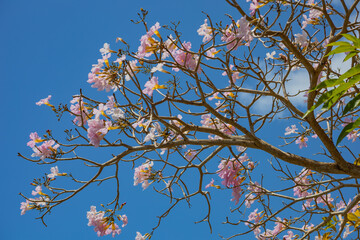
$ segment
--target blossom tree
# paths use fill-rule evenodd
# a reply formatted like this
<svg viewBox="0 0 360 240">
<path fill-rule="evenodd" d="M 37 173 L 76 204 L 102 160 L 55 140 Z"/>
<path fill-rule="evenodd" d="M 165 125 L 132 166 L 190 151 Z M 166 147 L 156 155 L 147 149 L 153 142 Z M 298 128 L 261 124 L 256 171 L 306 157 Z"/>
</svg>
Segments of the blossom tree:
<svg viewBox="0 0 360 240">
<path fill-rule="evenodd" d="M 229 217 L 220 221 L 230 225 L 243 225 L 245 230 L 232 235 L 220 234 L 226 239 L 353 239 L 359 237 L 360 215 L 359 155 L 357 147 L 360 133 L 354 119 L 358 114 L 358 80 L 360 73 L 357 69 L 359 58 L 354 46 L 359 36 L 359 0 L 352 1 L 298 0 L 249 0 L 245 2 L 226 0 L 227 4 L 238 12 L 236 16 L 225 15 L 224 21 L 214 22 L 208 14 L 196 30 L 202 43 L 196 46 L 182 37 L 179 24 L 164 25 L 146 22 L 147 11 L 141 9 L 137 27 L 145 27 L 139 43 L 128 43 L 125 37 L 118 37 L 111 45 L 106 42 L 100 50 L 99 59 L 92 65 L 87 83 L 102 93 L 93 98 L 82 91 L 67 103 L 56 107 L 49 96 L 37 102 L 38 106 L 47 105 L 60 119 L 71 115 L 74 128 L 65 130 L 66 140 L 48 130 L 45 134 L 30 133 L 30 140 L 27 144 L 32 150 L 31 156 L 19 154 L 22 158 L 35 163 L 51 165 L 50 171 L 42 178 L 33 180 L 32 197 L 26 194 L 20 208 L 23 215 L 30 210 L 39 210 L 42 221 L 55 207 L 67 201 L 91 185 L 108 181 L 115 182 L 116 196 L 108 205 L 90 206 L 86 216 L 98 236 L 119 234 L 128 222 L 124 200 L 120 196 L 119 177 L 122 164 L 132 164 L 134 171 L 134 186 L 169 198 L 168 210 L 160 214 L 158 224 L 152 229 L 140 229 L 134 235 L 137 240 L 148 239 L 155 234 L 162 220 L 181 202 L 189 202 L 200 196 L 207 207 L 207 212 L 200 222 L 206 222 L 211 232 L 213 222 L 210 211 L 217 206 L 210 198 L 225 189 L 229 192 L 227 200 L 233 201 Z M 68 170 L 64 171 L 56 165 L 66 161 L 80 161 L 84 163 L 84 171 L 97 169 L 88 180 L 79 179 Z M 350 52 L 345 59 L 351 61 L 351 69 L 345 73 L 332 63 L 334 46 L 344 47 L 342 52 Z M 94 159 L 82 149 L 109 149 L 106 162 Z M 57 185 L 58 178 L 68 178 L 79 186 L 75 189 Z M 340 144 L 335 141 L 341 130 L 351 123 L 351 130 Z M 115 174 L 104 177 L 102 172 L 115 167 Z M 269 161 L 256 157 L 262 152 L 267 153 Z M 306 87 L 300 89 L 298 81 L 306 82 Z M 337 97 L 324 99 L 335 92 Z M 315 108 L 323 103 L 324 107 L 319 111 Z M 353 107 L 345 108 L 350 101 Z M 301 72 L 301 79 L 294 77 Z M 348 86 L 345 90 L 341 88 L 344 84 Z M 330 81 L 338 84 L 326 84 Z"/>
</svg>

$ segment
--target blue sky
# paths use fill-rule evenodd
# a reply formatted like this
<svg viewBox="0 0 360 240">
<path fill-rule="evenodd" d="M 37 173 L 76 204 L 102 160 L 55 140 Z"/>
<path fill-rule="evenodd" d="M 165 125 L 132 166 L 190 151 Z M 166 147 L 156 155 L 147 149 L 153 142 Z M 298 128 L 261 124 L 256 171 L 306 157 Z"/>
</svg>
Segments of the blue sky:
<svg viewBox="0 0 360 240">
<path fill-rule="evenodd" d="M 40 177 L 49 172 L 50 166 L 36 165 L 17 157 L 18 152 L 29 156 L 32 152 L 26 145 L 29 133 L 35 131 L 43 133 L 48 129 L 61 132 L 56 118 L 48 108 L 35 106 L 35 102 L 49 94 L 53 95 L 53 103 L 68 103 L 72 95 L 77 94 L 81 88 L 91 95 L 97 93 L 86 82 L 91 66 L 100 56 L 98 49 L 106 42 L 115 45 L 115 38 L 120 36 L 137 48 L 144 27 L 133 25 L 129 19 L 135 19 L 141 7 L 149 11 L 148 22 L 150 26 L 158 21 L 162 24 L 168 24 L 172 21 L 181 21 L 181 31 L 189 40 L 200 43 L 202 37 L 197 37 L 196 31 L 206 17 L 200 11 L 205 11 L 218 20 L 226 13 L 235 14 L 227 5 L 218 1 L 182 1 L 178 3 L 166 1 L 123 1 L 117 0 L 95 1 L 91 0 L 73 1 L 68 0 L 56 1 L 40 0 L 42 1 L 2 0 L 0 4 L 0 24 L 3 34 L 0 40 L 0 47 L 3 56 L 0 61 L 2 89 L 0 97 L 3 107 L 1 123 L 4 128 L 0 144 L 3 154 L 3 168 L 0 180 L 3 191 L 1 200 L 3 216 L 0 221 L 0 239 L 12 240 L 29 239 L 98 239 L 93 229 L 87 226 L 86 212 L 93 205 L 98 205 L 103 201 L 109 200 L 113 193 L 110 184 L 93 187 L 54 210 L 46 219 L 47 228 L 37 219 L 37 212 L 27 212 L 24 216 L 20 216 L 20 202 L 24 200 L 19 196 L 19 192 L 29 196 L 33 188 L 29 183 L 35 178 Z M 143 192 L 140 186 L 133 187 L 133 171 L 128 167 L 124 172 L 121 183 L 123 200 L 127 202 L 124 212 L 129 218 L 129 224 L 116 239 L 134 239 L 136 231 L 149 232 L 156 223 L 156 216 L 161 214 L 167 201 L 154 194 L 150 188 Z M 196 224 L 192 222 L 202 219 L 200 213 L 204 213 L 203 202 L 195 201 L 191 209 L 182 207 L 172 212 L 156 233 L 155 239 L 206 239 L 216 237 L 219 226 L 224 230 L 224 226 L 218 225 L 214 229 L 214 234 L 210 235 L 206 224 Z M 75 165 L 59 165 L 60 170 L 74 172 L 81 167 Z M 227 191 L 223 211 L 227 210 L 230 204 L 229 199 L 231 193 Z M 112 237 L 101 237 L 106 240 Z"/>
</svg>

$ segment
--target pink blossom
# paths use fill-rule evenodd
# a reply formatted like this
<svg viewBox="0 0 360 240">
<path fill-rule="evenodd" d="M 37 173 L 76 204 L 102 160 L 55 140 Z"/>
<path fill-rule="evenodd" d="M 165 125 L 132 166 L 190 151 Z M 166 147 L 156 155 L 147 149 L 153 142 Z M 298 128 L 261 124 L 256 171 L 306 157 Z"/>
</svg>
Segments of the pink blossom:
<svg viewBox="0 0 360 240">
<path fill-rule="evenodd" d="M 151 73 L 155 73 L 154 72 L 158 71 L 166 73 L 170 74 L 168 73 L 171 73 L 163 69 L 164 65 L 164 63 L 160 63 L 158 64 L 154 67 L 151 69 Z"/>
<path fill-rule="evenodd" d="M 51 156 L 51 155 L 56 153 L 59 146 L 59 144 L 55 144 L 55 141 L 53 140 L 48 140 L 50 141 L 46 141 L 41 145 L 37 147 L 36 146 L 32 148 L 34 152 L 31 156 L 34 157 L 40 157 L 41 160 Z"/>
<path fill-rule="evenodd" d="M 321 197 L 316 198 L 315 200 L 317 204 L 324 203 L 322 204 L 326 205 L 333 202 L 334 200 L 331 196 L 330 192 L 329 194 L 325 194 L 320 196 Z"/>
<path fill-rule="evenodd" d="M 272 59 L 274 59 L 274 55 L 276 54 L 276 51 L 272 51 L 271 53 L 266 53 L 266 57 L 265 60 Z"/>
<path fill-rule="evenodd" d="M 299 175 L 294 179 L 296 185 L 293 190 L 294 192 L 294 196 L 303 197 L 305 197 L 311 194 L 311 193 L 307 191 L 307 185 L 310 184 L 310 179 L 308 178 L 312 173 L 309 169 L 303 168 Z"/>
<path fill-rule="evenodd" d="M 237 21 L 235 27 L 232 23 L 225 31 L 225 32 L 221 38 L 222 41 L 228 43 L 227 45 L 227 49 L 232 49 L 236 50 L 239 46 L 244 45 L 249 46 L 251 41 L 253 40 L 252 32 L 251 31 L 249 22 L 245 19 L 247 18 L 243 17 Z"/>
<path fill-rule="evenodd" d="M 120 235 L 119 234 L 121 233 L 121 229 L 119 227 L 116 223 L 113 222 L 106 225 L 106 229 L 104 235 L 110 235 L 110 234 L 113 236 L 111 237 L 115 237 L 116 234 Z"/>
<path fill-rule="evenodd" d="M 68 174 L 64 173 L 59 173 L 59 171 L 58 166 L 54 166 L 56 167 L 51 167 L 50 171 L 52 172 L 46 176 L 49 177 L 47 178 L 53 179 L 57 176 L 65 176 Z"/>
<path fill-rule="evenodd" d="M 207 19 L 205 19 L 204 22 L 204 24 L 200 26 L 200 27 L 197 31 L 197 32 L 200 36 L 204 36 L 202 41 L 205 43 L 205 42 L 209 41 L 212 37 L 212 31 L 211 27 L 207 25 Z"/>
<path fill-rule="evenodd" d="M 41 190 L 42 192 L 42 188 L 39 184 L 37 187 L 36 185 L 35 192 L 33 189 L 32 194 L 34 196 L 35 196 L 39 194 L 42 194 Z"/>
<path fill-rule="evenodd" d="M 347 139 L 350 140 L 352 140 L 352 142 L 355 142 L 356 140 L 360 135 L 360 133 L 358 133 L 358 130 L 354 130 L 352 131 L 347 135 Z"/>
<path fill-rule="evenodd" d="M 107 106 L 101 103 L 101 104 L 98 105 L 98 109 L 94 108 L 93 111 L 94 116 L 95 114 L 95 118 L 99 118 L 100 116 L 101 115 L 106 116 L 105 113 L 106 109 L 107 111 Z"/>
<path fill-rule="evenodd" d="M 105 90 L 108 92 L 112 89 L 115 91 L 117 88 L 116 84 L 114 84 L 114 80 L 113 76 L 114 74 L 110 68 L 109 67 L 108 59 L 110 56 L 109 54 L 103 56 L 103 59 L 98 59 L 98 63 L 93 65 L 91 71 L 88 75 L 88 83 L 92 84 L 94 84 L 90 86 L 93 88 L 97 88 L 98 91 L 102 91 Z M 104 67 L 104 62 L 106 65 L 105 69 Z"/>
<path fill-rule="evenodd" d="M 97 118 L 89 120 L 88 121 L 88 126 L 89 126 L 87 130 L 88 135 L 87 135 L 90 140 L 90 144 L 95 145 L 93 146 L 98 147 L 101 141 L 107 133 L 108 131 L 108 126 L 111 125 L 111 122 L 106 122 Z"/>
<path fill-rule="evenodd" d="M 300 47 L 306 47 L 308 45 L 308 41 L 307 37 L 308 37 L 307 33 L 304 31 L 303 30 L 301 35 L 300 33 L 294 35 L 295 37 L 295 43 L 300 45 Z"/>
<path fill-rule="evenodd" d="M 86 107 L 84 105 L 83 99 L 79 97 L 74 97 L 70 102 L 72 105 L 70 107 L 71 114 L 75 115 L 75 120 L 74 118 L 73 123 L 79 126 L 85 125 L 88 118 L 88 111 Z"/>
<path fill-rule="evenodd" d="M 213 128 L 213 121 L 211 119 L 211 114 L 205 114 L 201 116 L 202 121 L 201 119 L 200 123 L 201 123 L 203 127 L 209 127 Z"/>
<path fill-rule="evenodd" d="M 275 236 L 276 236 L 285 229 L 285 226 L 282 220 L 280 219 L 282 218 L 277 218 L 277 222 L 275 224 L 274 230 L 272 231 L 272 235 Z"/>
<path fill-rule="evenodd" d="M 293 232 L 291 231 L 287 231 L 287 235 L 284 235 L 283 237 L 284 239 L 282 240 L 293 240 L 294 238 L 295 237 Z"/>
<path fill-rule="evenodd" d="M 107 218 L 103 216 L 105 215 L 103 211 L 96 211 L 96 207 L 95 206 L 91 206 L 91 210 L 87 212 L 88 226 L 94 226 L 94 230 L 97 234 L 98 236 L 102 236 L 111 234 L 114 238 L 116 234 L 120 234 L 121 231 L 118 225 L 113 222 L 109 222 Z"/>
<path fill-rule="evenodd" d="M 145 119 L 143 117 L 141 120 L 134 123 L 132 125 L 133 128 L 139 127 L 143 127 L 143 128 L 147 127 L 150 123 L 150 121 L 148 121 L 145 123 L 143 123 Z"/>
<path fill-rule="evenodd" d="M 152 26 L 148 32 L 140 38 L 140 45 L 138 48 L 137 57 L 142 58 L 151 56 L 156 49 L 158 42 L 151 37 L 155 34 L 159 36 L 158 29 L 162 28 L 158 22 L 153 26 Z"/>
<path fill-rule="evenodd" d="M 108 43 L 104 43 L 103 48 L 102 48 L 99 50 L 102 55 L 106 55 L 106 54 L 110 53 L 111 49 L 110 51 L 110 45 Z"/>
<path fill-rule="evenodd" d="M 235 84 L 237 80 L 242 78 L 242 76 L 240 76 L 240 72 L 236 71 L 234 71 L 232 70 L 234 66 L 235 65 L 230 64 L 229 71 L 230 69 L 231 76 L 231 80 L 229 81 L 230 85 L 231 83 Z M 225 70 L 222 74 L 222 76 L 226 76 L 228 75 L 226 71 Z"/>
<path fill-rule="evenodd" d="M 185 154 L 185 158 L 190 161 L 191 159 L 192 161 L 194 157 L 195 157 L 197 153 L 197 151 L 193 149 L 189 149 Z"/>
<path fill-rule="evenodd" d="M 214 184 L 214 180 L 213 177 L 209 184 L 206 185 L 205 188 L 214 187 L 215 185 Z"/>
<path fill-rule="evenodd" d="M 146 82 L 144 86 L 145 86 L 145 88 L 142 92 L 145 94 L 146 94 L 151 97 L 153 95 L 153 91 L 156 89 L 163 89 L 166 87 L 163 85 L 159 85 L 158 82 L 158 77 L 153 76 L 150 80 Z"/>
<path fill-rule="evenodd" d="M 238 186 L 242 183 L 243 179 L 240 176 L 241 172 L 244 168 L 243 167 L 243 163 L 249 160 L 245 152 L 244 156 L 239 157 L 238 161 L 234 159 L 228 160 L 222 160 L 218 166 L 218 174 L 221 179 L 223 179 L 222 184 L 227 187 L 234 187 Z"/>
<path fill-rule="evenodd" d="M 206 51 L 206 55 L 207 55 L 206 59 L 209 60 L 209 58 L 214 58 L 216 54 L 220 52 L 222 50 L 216 50 L 216 48 L 212 47 L 214 48 L 209 49 L 211 50 Z"/>
<path fill-rule="evenodd" d="M 148 181 L 151 175 L 152 165 L 153 167 L 153 162 L 151 161 L 147 161 L 147 162 L 136 168 L 135 167 L 134 176 L 134 186 L 139 185 L 137 184 L 142 183 L 142 187 L 144 191 L 150 184 Z"/>
<path fill-rule="evenodd" d="M 252 3 L 250 4 L 250 8 L 249 10 L 251 11 L 250 14 L 252 16 L 254 15 L 256 10 L 262 6 L 260 5 L 259 4 L 257 0 L 252 0 Z"/>
<path fill-rule="evenodd" d="M 137 236 L 136 234 L 135 240 L 146 240 L 145 236 L 143 236 L 140 232 L 136 232 Z"/>
<path fill-rule="evenodd" d="M 182 46 L 184 47 L 184 51 L 183 49 L 178 49 L 172 53 L 176 63 L 188 69 L 194 71 L 197 67 L 197 73 L 201 73 L 201 68 L 200 64 L 198 67 L 198 61 L 199 57 L 195 54 L 191 53 L 190 54 L 191 44 L 190 42 L 183 42 Z M 177 72 L 179 69 L 175 67 L 172 69 Z"/>
<path fill-rule="evenodd" d="M 128 223 L 128 218 L 125 214 L 121 216 L 121 217 L 122 223 L 123 221 L 122 227 L 125 227 Z"/>
<path fill-rule="evenodd" d="M 49 97 L 39 100 L 40 101 L 36 102 L 36 105 L 40 106 L 44 104 L 49 106 L 53 106 L 49 103 L 49 99 L 50 100 L 52 96 L 50 95 L 47 96 Z"/>
<path fill-rule="evenodd" d="M 27 147 L 28 146 L 32 148 L 35 147 L 35 144 L 38 143 L 42 142 L 44 140 L 40 139 L 42 138 L 38 136 L 37 132 L 30 133 L 30 136 L 29 136 L 31 140 L 27 143 Z"/>
<path fill-rule="evenodd" d="M 107 109 L 112 109 L 116 107 L 116 104 L 114 96 L 108 96 L 108 100 L 106 104 Z"/>
<path fill-rule="evenodd" d="M 210 101 L 214 99 L 223 99 L 223 98 L 218 96 L 219 92 L 214 93 L 211 97 L 208 97 L 209 102 Z"/>
<path fill-rule="evenodd" d="M 305 143 L 309 140 L 307 139 L 309 138 L 301 136 L 294 142 L 297 144 L 299 144 L 299 148 L 302 149 L 304 147 L 308 147 L 307 143 Z"/>
<path fill-rule="evenodd" d="M 166 50 L 162 54 L 162 58 L 164 59 L 170 56 L 170 54 L 172 55 L 176 53 L 177 47 L 175 43 L 176 42 L 173 38 L 171 34 L 167 37 L 169 38 L 164 42 L 164 46 Z"/>
<path fill-rule="evenodd" d="M 309 12 L 309 16 L 308 18 L 305 14 L 303 15 L 304 21 L 302 23 L 302 29 L 305 29 L 308 24 L 312 24 L 314 25 L 318 24 L 319 20 L 323 15 L 322 11 L 320 11 L 316 9 L 312 8 Z M 313 5 L 315 4 L 310 4 Z"/>
<path fill-rule="evenodd" d="M 243 193 L 243 189 L 239 186 L 235 187 L 232 189 L 232 193 L 233 199 L 232 197 L 231 201 L 235 201 L 235 205 L 237 205 L 239 202 L 239 200 Z"/>
<path fill-rule="evenodd" d="M 21 206 L 20 207 L 21 211 L 21 215 L 24 215 L 27 211 L 32 209 L 34 208 L 33 205 L 29 204 L 32 203 L 28 200 L 24 201 L 26 202 L 21 202 Z"/>
<path fill-rule="evenodd" d="M 131 80 L 131 78 L 135 76 L 135 74 L 139 72 L 140 71 L 140 67 L 137 66 L 138 61 L 136 60 L 131 60 L 133 61 L 129 61 L 129 62 L 126 66 L 125 71 L 127 74 L 125 76 L 125 80 L 127 81 Z"/>
<path fill-rule="evenodd" d="M 258 211 L 257 207 L 254 211 L 249 214 L 248 219 L 247 221 L 250 222 L 250 221 L 254 221 L 254 224 L 258 224 L 260 222 L 261 218 L 262 212 L 258 213 L 257 211 Z M 244 223 L 247 225 L 249 225 L 249 223 Z"/>
<path fill-rule="evenodd" d="M 156 128 L 152 127 L 148 133 L 145 137 L 143 143 L 145 143 L 151 140 L 154 141 L 156 140 L 156 137 L 159 137 L 155 134 Z"/>
<path fill-rule="evenodd" d="M 284 135 L 288 135 L 294 133 L 296 133 L 296 129 L 297 130 L 299 129 L 295 126 L 297 125 L 291 125 L 291 128 L 289 127 L 286 128 L 285 131 Z"/>
</svg>

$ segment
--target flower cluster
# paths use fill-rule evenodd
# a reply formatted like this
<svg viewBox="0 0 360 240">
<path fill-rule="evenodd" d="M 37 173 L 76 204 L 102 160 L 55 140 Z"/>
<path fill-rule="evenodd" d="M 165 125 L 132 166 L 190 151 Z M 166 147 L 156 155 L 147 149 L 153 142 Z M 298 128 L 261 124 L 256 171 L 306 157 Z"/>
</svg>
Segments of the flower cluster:
<svg viewBox="0 0 360 240">
<path fill-rule="evenodd" d="M 36 209 L 40 209 L 48 205 L 48 204 L 50 200 L 47 194 L 44 193 L 43 194 L 41 185 L 36 185 L 35 190 L 32 191 L 32 195 L 34 196 L 39 195 L 39 197 L 33 198 L 28 198 L 24 201 L 26 202 L 21 202 L 20 211 L 21 209 L 21 215 L 23 215 L 29 210 Z"/>
<path fill-rule="evenodd" d="M 92 226 L 94 227 L 94 231 L 96 232 L 98 236 L 110 235 L 111 234 L 113 238 L 116 234 L 120 234 L 121 230 L 117 224 L 116 223 L 115 224 L 113 219 L 109 217 L 105 217 L 105 212 L 103 211 L 96 211 L 96 207 L 92 205 L 90 211 L 87 212 L 88 226 Z M 123 223 L 122 227 L 126 226 L 128 222 L 127 215 L 118 216 L 120 220 L 121 219 Z"/>
<path fill-rule="evenodd" d="M 202 121 L 201 119 L 200 123 L 201 123 L 203 127 L 206 127 L 219 130 L 221 132 L 227 135 L 231 135 L 235 134 L 235 127 L 229 124 L 225 123 L 224 123 L 217 118 L 213 118 L 212 119 L 211 114 L 205 114 L 201 116 Z M 209 138 L 212 139 L 216 139 L 220 138 L 220 137 L 216 135 L 216 136 L 209 135 Z"/>
<path fill-rule="evenodd" d="M 135 167 L 134 178 L 134 186 L 139 185 L 137 184 L 142 183 L 142 187 L 144 191 L 151 183 L 149 183 L 149 178 L 151 177 L 153 164 L 155 164 L 151 161 L 147 161 L 147 162 L 136 168 Z"/>
<path fill-rule="evenodd" d="M 243 182 L 246 179 L 243 175 L 242 171 L 246 170 L 247 167 L 244 165 L 251 166 L 252 166 L 252 161 L 250 161 L 246 153 L 244 155 L 239 157 L 238 159 L 222 160 L 218 166 L 218 173 L 219 177 L 223 180 L 222 183 L 225 187 L 230 188 L 232 188 L 233 192 L 232 194 L 234 198 L 231 200 L 236 202 L 234 204 L 238 204 L 240 198 L 244 190 L 240 187 Z"/>
<path fill-rule="evenodd" d="M 239 46 L 244 45 L 249 46 L 251 41 L 253 40 L 253 36 L 250 27 L 250 23 L 245 19 L 247 18 L 243 17 L 237 21 L 235 25 L 231 24 L 228 28 L 227 27 L 221 38 L 222 41 L 228 43 L 227 45 L 227 49 L 232 49 L 236 50 Z"/>
<path fill-rule="evenodd" d="M 32 132 L 34 133 L 30 133 L 30 138 L 31 140 L 26 144 L 30 147 L 31 147 L 34 152 L 31 156 L 34 157 L 40 157 L 41 161 L 42 160 L 49 157 L 57 153 L 57 150 L 60 145 L 59 144 L 55 144 L 55 141 L 53 140 L 48 140 L 46 141 L 42 139 L 38 136 L 37 132 Z M 35 145 L 38 143 L 42 143 L 41 145 L 37 146 Z"/>
</svg>

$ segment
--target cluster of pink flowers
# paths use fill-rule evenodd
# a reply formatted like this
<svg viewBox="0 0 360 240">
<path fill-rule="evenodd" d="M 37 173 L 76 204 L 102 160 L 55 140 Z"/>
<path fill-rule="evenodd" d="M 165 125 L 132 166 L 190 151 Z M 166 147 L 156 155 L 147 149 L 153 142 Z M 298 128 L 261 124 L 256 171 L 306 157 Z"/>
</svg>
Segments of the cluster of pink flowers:
<svg viewBox="0 0 360 240">
<path fill-rule="evenodd" d="M 300 136 L 295 142 L 297 144 L 299 144 L 299 148 L 302 149 L 304 147 L 308 147 L 307 143 L 308 139 L 308 138 L 304 136 Z"/>
<path fill-rule="evenodd" d="M 213 37 L 212 30 L 210 26 L 208 26 L 207 21 L 207 19 L 205 19 L 204 22 L 204 24 L 200 26 L 200 27 L 197 31 L 197 32 L 200 36 L 204 36 L 202 41 L 204 42 L 204 43 L 208 41 Z"/>
<path fill-rule="evenodd" d="M 142 183 L 142 187 L 144 191 L 150 184 L 149 181 L 148 181 L 151 176 L 152 171 L 153 163 L 152 161 L 147 161 L 147 162 L 136 168 L 135 167 L 134 178 L 134 186 L 139 185 L 137 184 Z"/>
<path fill-rule="evenodd" d="M 107 92 L 111 90 L 112 89 L 116 89 L 116 87 L 111 83 L 111 79 L 109 74 L 109 70 L 108 66 L 104 68 L 103 70 L 104 64 L 105 63 L 108 65 L 108 58 L 110 57 L 110 53 L 106 55 L 101 59 L 98 59 L 98 63 L 97 64 L 93 64 L 92 67 L 91 71 L 88 75 L 88 83 L 93 84 L 91 87 L 95 88 L 99 91 L 101 91 L 106 90 Z"/>
<path fill-rule="evenodd" d="M 235 127 L 229 124 L 221 122 L 219 119 L 215 118 L 211 118 L 211 114 L 205 114 L 201 116 L 202 121 L 201 119 L 200 123 L 201 123 L 203 127 L 207 127 L 209 128 L 216 129 L 228 135 L 232 135 L 234 134 L 236 130 Z M 217 136 L 208 135 L 210 139 L 215 139 L 220 138 Z"/>
<path fill-rule="evenodd" d="M 230 69 L 231 75 L 231 80 L 229 81 L 230 85 L 231 83 L 235 84 L 238 79 L 242 78 L 242 76 L 240 76 L 240 72 L 236 71 L 234 71 L 232 70 L 234 66 L 235 65 L 230 64 L 229 71 Z M 228 74 L 225 70 L 222 74 L 222 76 L 227 76 Z"/>
<path fill-rule="evenodd" d="M 145 94 L 146 94 L 151 97 L 153 95 L 153 91 L 157 89 L 163 89 L 167 88 L 163 85 L 159 85 L 158 82 L 158 77 L 153 76 L 150 80 L 145 83 L 145 88 L 142 92 Z"/>
<path fill-rule="evenodd" d="M 312 194 L 312 192 L 308 191 L 308 187 L 310 183 L 311 183 L 309 178 L 308 177 L 312 174 L 311 170 L 304 168 L 303 168 L 299 175 L 295 178 L 295 184 L 296 184 L 293 190 L 294 192 L 294 196 L 297 196 L 301 198 L 304 197 L 306 197 Z M 308 199 L 303 206 L 303 208 L 308 207 L 309 207 L 312 201 L 312 199 Z"/>
<path fill-rule="evenodd" d="M 300 33 L 294 35 L 295 37 L 295 44 L 297 44 L 301 47 L 304 48 L 302 47 L 307 47 L 309 43 L 308 36 L 308 34 L 304 31 L 303 30 L 301 35 Z"/>
<path fill-rule="evenodd" d="M 102 211 L 96 211 L 96 207 L 95 206 L 91 206 L 91 210 L 87 212 L 88 226 L 94 226 L 94 230 L 97 234 L 99 236 L 109 235 L 111 234 L 114 238 L 116 234 L 120 234 L 121 230 L 117 224 L 112 221 L 107 217 L 104 216 L 106 212 Z M 127 215 L 123 215 L 119 217 L 123 222 L 122 228 L 123 227 L 128 223 Z"/>
<path fill-rule="evenodd" d="M 309 18 L 308 16 L 304 14 L 303 16 L 304 20 L 302 23 L 302 29 L 305 29 L 308 24 L 312 24 L 314 25 L 318 23 L 319 21 L 319 17 L 320 19 L 323 15 L 322 11 L 320 11 L 316 9 L 312 8 L 309 12 Z M 309 5 L 315 6 L 314 0 L 310 0 L 306 3 Z"/>
<path fill-rule="evenodd" d="M 291 127 L 286 127 L 284 135 L 288 135 L 296 133 L 296 132 L 298 129 L 295 124 L 290 126 L 292 127 L 290 128 Z"/>
<path fill-rule="evenodd" d="M 240 186 L 245 179 L 246 178 L 242 176 L 242 171 L 246 169 L 245 164 L 249 165 L 250 161 L 246 153 L 244 155 L 239 157 L 238 159 L 222 160 L 218 166 L 218 172 L 217 172 L 219 176 L 223 181 L 222 182 L 223 185 L 228 188 L 232 188 L 233 192 L 232 194 L 234 198 L 230 200 L 235 202 L 235 204 L 238 204 L 240 198 L 243 192 L 243 190 Z"/>
<path fill-rule="evenodd" d="M 50 200 L 48 196 L 42 192 L 42 187 L 39 185 L 37 185 L 35 189 L 35 190 L 31 191 L 33 196 L 40 195 L 39 197 L 35 198 L 29 198 L 24 201 L 26 202 L 21 202 L 20 208 L 21 212 L 21 215 L 23 215 L 29 210 L 35 209 L 36 208 L 40 208 L 46 206 Z"/>
<path fill-rule="evenodd" d="M 256 183 L 249 183 L 247 190 L 251 192 L 245 195 L 245 206 L 248 208 L 252 207 L 251 206 L 255 201 L 258 197 L 264 193 L 264 191 L 259 184 L 260 183 L 254 182 Z M 249 162 L 249 164 L 253 162 Z"/>
<path fill-rule="evenodd" d="M 88 75 L 88 83 L 94 84 L 90 86 L 100 91 L 106 90 L 107 92 L 111 90 L 116 91 L 118 86 L 117 85 L 120 78 L 117 72 L 118 68 L 120 68 L 122 64 L 126 57 L 127 56 L 123 55 L 115 60 L 113 63 L 117 63 L 119 66 L 114 69 L 109 63 L 109 59 L 111 56 L 111 52 L 115 52 L 109 49 L 109 44 L 105 43 L 103 48 L 99 49 L 102 54 L 102 58 L 98 59 L 98 63 L 92 65 L 91 71 Z"/>
<path fill-rule="evenodd" d="M 191 47 L 191 43 L 189 42 L 183 42 L 182 45 L 184 49 L 179 49 L 173 50 L 172 54 L 176 63 L 188 69 L 194 71 L 197 67 L 197 73 L 201 73 L 201 68 L 200 64 L 198 67 L 199 58 L 197 55 L 190 52 Z M 177 68 L 173 68 L 174 71 L 179 71 L 179 69 Z"/>
<path fill-rule="evenodd" d="M 46 141 L 41 139 L 36 132 L 34 132 L 30 134 L 30 138 L 31 140 L 26 144 L 30 147 L 31 147 L 34 152 L 31 156 L 34 157 L 40 157 L 41 161 L 42 160 L 53 155 L 57 153 L 57 150 L 60 145 L 59 144 L 55 144 L 55 141 L 54 140 L 50 140 Z M 40 143 L 41 142 L 43 143 L 39 146 L 36 146 L 36 143 Z"/>
<path fill-rule="evenodd" d="M 237 21 L 236 25 L 232 24 L 226 29 L 222 37 L 221 38 L 222 41 L 228 43 L 227 45 L 227 49 L 232 49 L 236 50 L 239 46 L 244 45 L 249 46 L 251 41 L 253 40 L 253 36 L 251 31 L 249 22 L 247 21 L 245 17 L 243 17 Z"/>
<path fill-rule="evenodd" d="M 250 15 L 252 16 L 254 15 L 256 10 L 265 5 L 265 4 L 260 5 L 258 0 L 246 0 L 247 2 L 251 1 L 249 11 L 250 9 Z"/>
<path fill-rule="evenodd" d="M 88 126 L 89 126 L 87 130 L 88 135 L 87 135 L 90 140 L 90 144 L 94 145 L 95 147 L 99 147 L 101 141 L 107 133 L 108 131 L 108 127 L 112 126 L 110 121 L 105 121 L 101 119 L 97 118 L 94 119 L 88 120 Z"/>
<path fill-rule="evenodd" d="M 160 36 L 158 32 L 158 29 L 162 28 L 161 27 L 158 21 L 154 26 L 152 26 L 148 32 L 144 35 L 141 37 L 140 41 L 141 43 L 139 47 L 138 48 L 137 57 L 141 58 L 148 57 L 152 55 L 155 50 L 156 52 L 158 42 L 152 37 L 154 34 Z"/>
<path fill-rule="evenodd" d="M 75 119 L 73 121 L 74 124 L 78 126 L 84 126 L 88 118 L 89 114 L 87 109 L 84 105 L 83 99 L 80 97 L 75 97 L 69 102 L 71 103 L 70 110 L 73 115 L 75 115 Z"/>
</svg>

